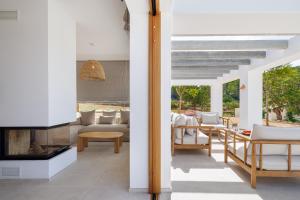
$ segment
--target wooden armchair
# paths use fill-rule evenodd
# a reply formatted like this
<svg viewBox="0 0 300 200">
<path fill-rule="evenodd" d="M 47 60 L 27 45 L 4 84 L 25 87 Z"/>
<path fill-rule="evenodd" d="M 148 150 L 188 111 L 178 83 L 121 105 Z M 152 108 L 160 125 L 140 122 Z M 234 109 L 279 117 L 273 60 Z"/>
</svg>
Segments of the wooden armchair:
<svg viewBox="0 0 300 200">
<path fill-rule="evenodd" d="M 256 181 L 257 177 L 300 177 L 300 128 L 287 128 L 267 127 L 255 125 L 251 137 L 243 135 L 234 131 L 228 130 L 222 130 L 221 133 L 225 135 L 224 154 L 224 162 L 227 163 L 229 157 L 239 165 L 243 169 L 251 175 L 251 186 L 256 189 Z"/>
<path fill-rule="evenodd" d="M 212 137 L 212 127 L 191 126 L 176 126 L 172 125 L 171 129 L 172 131 L 171 138 L 172 142 L 171 145 L 172 151 L 172 155 L 174 155 L 176 149 L 207 149 L 208 151 L 208 155 L 211 156 L 211 147 L 212 141 L 211 143 Z M 189 135 L 185 133 L 186 128 L 187 129 L 194 129 L 195 131 L 194 135 Z"/>
</svg>

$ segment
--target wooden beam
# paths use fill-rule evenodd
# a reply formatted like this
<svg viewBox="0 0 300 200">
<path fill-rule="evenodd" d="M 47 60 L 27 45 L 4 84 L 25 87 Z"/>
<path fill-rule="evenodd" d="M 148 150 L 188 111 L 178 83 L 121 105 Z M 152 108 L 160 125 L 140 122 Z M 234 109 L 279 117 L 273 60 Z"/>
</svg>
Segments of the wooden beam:
<svg viewBox="0 0 300 200">
<path fill-rule="evenodd" d="M 155 1 L 156 8 L 155 13 L 152 9 L 149 13 L 149 192 L 152 196 L 153 199 L 157 199 L 159 194 L 161 191 L 161 17 L 159 7 L 159 0 L 150 0 L 150 9 L 154 5 L 152 1 Z"/>
</svg>

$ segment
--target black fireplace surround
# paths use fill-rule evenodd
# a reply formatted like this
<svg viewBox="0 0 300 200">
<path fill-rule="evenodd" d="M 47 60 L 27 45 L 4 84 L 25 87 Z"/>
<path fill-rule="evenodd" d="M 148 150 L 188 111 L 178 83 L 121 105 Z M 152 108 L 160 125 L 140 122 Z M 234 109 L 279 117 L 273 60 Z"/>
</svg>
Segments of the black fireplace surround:
<svg viewBox="0 0 300 200">
<path fill-rule="evenodd" d="M 70 148 L 70 139 L 69 124 L 62 124 L 57 126 L 47 127 L 0 127 L 0 160 L 47 160 L 56 156 L 64 152 Z"/>
</svg>

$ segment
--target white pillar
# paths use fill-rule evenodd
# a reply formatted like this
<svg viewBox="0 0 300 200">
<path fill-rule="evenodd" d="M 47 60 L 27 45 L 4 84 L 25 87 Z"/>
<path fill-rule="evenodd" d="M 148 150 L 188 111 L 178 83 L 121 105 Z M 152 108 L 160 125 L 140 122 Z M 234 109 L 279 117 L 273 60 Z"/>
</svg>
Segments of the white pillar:
<svg viewBox="0 0 300 200">
<path fill-rule="evenodd" d="M 141 189 L 145 190 L 148 186 L 148 161 L 149 157 L 148 150 L 148 140 L 149 136 L 148 131 L 148 116 L 149 112 L 148 103 L 148 64 L 149 66 L 148 57 L 148 12 L 140 13 L 130 13 L 130 85 L 130 110 L 131 108 L 130 117 L 130 189 L 134 190 L 137 189 Z"/>
<path fill-rule="evenodd" d="M 245 67 L 241 67 L 239 71 L 240 77 L 240 88 L 241 86 L 240 93 L 240 128 L 248 129 L 252 129 L 254 123 L 255 124 L 262 124 L 263 91 L 263 79 L 262 74 L 264 73 L 260 70 L 256 70 L 258 69 L 248 71 L 248 69 L 245 65 Z"/>
<path fill-rule="evenodd" d="M 171 50 L 171 40 L 172 16 L 170 12 L 162 12 L 161 15 L 161 136 L 162 134 L 161 141 L 161 183 L 162 191 L 167 191 L 171 189 L 171 139 L 170 141 L 171 135 L 170 119 L 171 109 Z"/>
<path fill-rule="evenodd" d="M 223 85 L 220 81 L 213 83 L 211 86 L 211 112 L 218 112 L 221 117 L 223 114 Z"/>
</svg>

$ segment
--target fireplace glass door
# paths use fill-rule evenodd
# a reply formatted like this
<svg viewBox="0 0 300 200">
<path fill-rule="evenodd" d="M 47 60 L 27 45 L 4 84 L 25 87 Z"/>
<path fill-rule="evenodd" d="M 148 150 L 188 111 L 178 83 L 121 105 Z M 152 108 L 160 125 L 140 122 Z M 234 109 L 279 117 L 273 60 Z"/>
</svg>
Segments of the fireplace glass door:
<svg viewBox="0 0 300 200">
<path fill-rule="evenodd" d="M 70 147 L 69 126 L 60 126 L 53 128 L 6 128 L 4 132 L 4 157 L 14 159 L 48 159 L 64 151 Z"/>
</svg>

